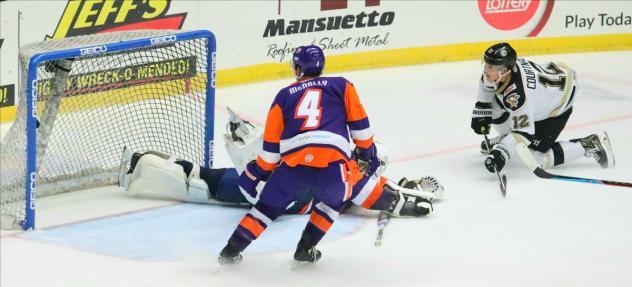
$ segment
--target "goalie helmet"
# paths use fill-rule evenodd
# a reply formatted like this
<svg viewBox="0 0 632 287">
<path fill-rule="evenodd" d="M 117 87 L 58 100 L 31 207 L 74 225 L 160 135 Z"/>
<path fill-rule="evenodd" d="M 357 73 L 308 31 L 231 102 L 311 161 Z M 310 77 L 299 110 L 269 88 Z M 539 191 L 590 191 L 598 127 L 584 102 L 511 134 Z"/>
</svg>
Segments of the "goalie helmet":
<svg viewBox="0 0 632 287">
<path fill-rule="evenodd" d="M 320 47 L 313 45 L 307 46 L 301 46 L 297 48 L 294 52 L 290 62 L 292 69 L 295 69 L 297 66 L 301 68 L 301 76 L 317 76 L 321 74 L 325 64 L 325 57 L 323 51 Z"/>
<path fill-rule="evenodd" d="M 486 50 L 484 54 L 484 62 L 490 65 L 497 66 L 504 66 L 508 68 L 512 68 L 515 64 L 517 59 L 517 54 L 515 50 L 507 43 L 503 43 L 505 42 L 493 45 Z"/>
</svg>

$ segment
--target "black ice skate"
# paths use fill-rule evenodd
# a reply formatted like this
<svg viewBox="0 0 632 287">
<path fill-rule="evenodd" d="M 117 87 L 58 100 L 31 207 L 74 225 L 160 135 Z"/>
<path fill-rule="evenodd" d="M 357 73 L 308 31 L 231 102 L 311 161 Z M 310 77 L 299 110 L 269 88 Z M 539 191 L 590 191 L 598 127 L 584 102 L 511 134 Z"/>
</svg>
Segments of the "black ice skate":
<svg viewBox="0 0 632 287">
<path fill-rule="evenodd" d="M 600 165 L 603 168 L 609 168 L 614 166 L 615 162 L 614 156 L 610 142 L 609 138 L 606 132 L 601 133 L 603 134 L 593 134 L 589 136 L 583 138 L 570 140 L 572 142 L 579 142 L 584 147 L 585 151 L 585 156 L 594 158 Z"/>
<path fill-rule="evenodd" d="M 301 249 L 297 248 L 294 255 L 294 260 L 292 264 L 290 269 L 296 271 L 311 265 L 316 262 L 321 258 L 321 252 L 314 247 L 305 249 Z"/>
<path fill-rule="evenodd" d="M 238 264 L 242 261 L 243 257 L 240 252 L 233 244 L 229 242 L 224 248 L 221 252 L 219 257 L 218 258 L 218 263 L 222 266 L 230 266 Z"/>
<path fill-rule="evenodd" d="M 291 269 L 296 269 L 308 264 L 317 262 L 321 257 L 321 252 L 314 247 L 311 242 L 310 235 L 304 232 L 297 246 L 297 248 L 294 254 L 294 263 Z"/>
<path fill-rule="evenodd" d="M 312 248 L 304 249 L 298 249 L 295 251 L 294 258 L 295 261 L 305 263 L 314 263 L 318 261 L 321 257 L 321 252 L 314 247 L 310 247 Z"/>
</svg>

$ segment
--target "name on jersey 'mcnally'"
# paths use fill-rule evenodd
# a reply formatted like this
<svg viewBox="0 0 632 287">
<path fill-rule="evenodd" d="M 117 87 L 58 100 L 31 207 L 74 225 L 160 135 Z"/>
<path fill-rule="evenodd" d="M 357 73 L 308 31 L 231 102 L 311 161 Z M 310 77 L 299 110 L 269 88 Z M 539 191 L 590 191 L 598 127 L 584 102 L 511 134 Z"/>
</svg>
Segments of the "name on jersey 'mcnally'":
<svg viewBox="0 0 632 287">
<path fill-rule="evenodd" d="M 301 85 L 289 88 L 289 92 L 292 94 L 298 91 L 301 91 L 307 88 L 315 86 L 326 86 L 328 81 L 326 80 L 317 80 L 313 81 L 310 81 L 301 83 Z"/>
</svg>

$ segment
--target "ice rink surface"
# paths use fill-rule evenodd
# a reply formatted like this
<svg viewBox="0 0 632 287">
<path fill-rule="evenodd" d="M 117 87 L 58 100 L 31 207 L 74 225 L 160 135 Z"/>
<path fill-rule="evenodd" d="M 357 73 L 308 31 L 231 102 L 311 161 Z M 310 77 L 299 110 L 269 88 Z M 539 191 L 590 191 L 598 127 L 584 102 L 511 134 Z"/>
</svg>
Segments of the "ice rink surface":
<svg viewBox="0 0 632 287">
<path fill-rule="evenodd" d="M 370 118 L 377 139 L 389 147 L 391 162 L 385 174 L 396 180 L 402 177 L 436 176 L 446 188 L 446 199 L 435 203 L 435 212 L 426 218 L 392 219 L 386 229 L 382 247 L 373 247 L 377 228 L 374 214 L 358 213 L 341 216 L 319 247 L 324 258 L 315 265 L 301 270 L 290 271 L 291 258 L 306 217 L 284 217 L 247 250 L 243 263 L 233 269 L 217 274 L 215 260 L 221 246 L 246 210 L 206 205 L 194 205 L 151 199 L 132 198 L 114 186 L 41 198 L 37 203 L 37 232 L 1 232 L 0 286 L 21 286 L 421 286 L 632 286 L 632 189 L 619 187 L 538 179 L 515 159 L 507 169 L 508 191 L 506 199 L 500 195 L 496 177 L 485 170 L 478 148 L 482 137 L 470 131 L 470 116 L 482 67 L 480 61 L 469 61 L 340 73 L 354 83 Z M 572 139 L 605 130 L 609 133 L 616 159 L 616 167 L 602 170 L 594 161 L 584 158 L 564 166 L 551 169 L 551 173 L 632 182 L 632 78 L 629 67 L 632 62 L 632 51 L 528 57 L 538 62 L 552 60 L 565 62 L 577 71 L 582 91 L 576 98 L 573 113 L 560 139 Z M 268 108 L 277 91 L 293 80 L 287 79 L 217 90 L 215 160 L 218 167 L 231 166 L 221 138 L 227 117 L 224 107 L 228 106 L 254 122 L 263 123 Z"/>
</svg>

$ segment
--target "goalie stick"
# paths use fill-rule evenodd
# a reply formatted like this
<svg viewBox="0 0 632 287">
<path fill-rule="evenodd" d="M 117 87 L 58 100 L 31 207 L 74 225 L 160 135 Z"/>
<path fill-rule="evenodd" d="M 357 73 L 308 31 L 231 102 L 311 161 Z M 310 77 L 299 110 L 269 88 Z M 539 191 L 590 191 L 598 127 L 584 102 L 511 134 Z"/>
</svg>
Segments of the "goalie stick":
<svg viewBox="0 0 632 287">
<path fill-rule="evenodd" d="M 505 197 L 506 195 L 506 188 L 507 182 L 506 175 L 504 174 L 502 174 L 502 178 L 500 173 L 494 166 L 494 170 L 497 176 L 500 183 L 500 188 L 502 196 Z M 483 134 L 486 146 L 488 151 L 491 152 L 492 147 L 486 134 Z"/>
<path fill-rule="evenodd" d="M 381 211 L 378 217 L 377 226 L 378 224 L 378 231 L 376 239 L 374 245 L 377 247 L 381 246 L 384 230 L 388 223 L 389 223 L 391 215 L 387 212 L 383 211 Z"/>
<path fill-rule="evenodd" d="M 516 149 L 518 154 L 521 159 L 525 164 L 537 177 L 545 179 L 552 179 L 568 181 L 579 182 L 608 185 L 626 187 L 632 188 L 632 183 L 605 180 L 585 178 L 569 176 L 558 175 L 552 174 L 542 169 L 529 150 L 529 148 L 523 143 L 518 143 Z"/>
</svg>

